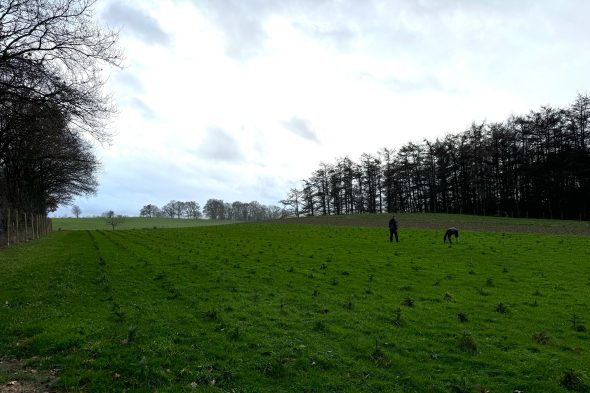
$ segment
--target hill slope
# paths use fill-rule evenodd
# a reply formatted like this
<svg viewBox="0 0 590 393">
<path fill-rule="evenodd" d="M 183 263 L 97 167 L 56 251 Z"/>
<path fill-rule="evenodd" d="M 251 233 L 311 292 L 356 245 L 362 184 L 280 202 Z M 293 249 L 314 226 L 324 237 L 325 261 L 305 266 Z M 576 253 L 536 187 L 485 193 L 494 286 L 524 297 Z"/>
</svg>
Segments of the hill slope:
<svg viewBox="0 0 590 393">
<path fill-rule="evenodd" d="M 526 233 L 566 234 L 590 236 L 590 221 L 582 221 L 541 219 L 526 219 L 452 214 L 410 213 L 394 214 L 400 225 L 400 231 L 406 228 L 427 229 L 433 229 L 441 231 L 449 227 L 455 226 L 462 230 L 485 232 Z M 334 225 L 366 227 L 378 227 L 387 228 L 388 219 L 393 215 L 387 214 L 357 214 L 353 215 L 320 216 L 284 219 L 277 222 L 291 224 Z"/>
<path fill-rule="evenodd" d="M 376 228 L 273 224 L 240 224 L 201 228 L 112 231 L 62 231 L 42 240 L 0 252 L 0 268 L 4 274 L 0 291 L 0 349 L 5 367 L 0 367 L 0 386 L 14 379 L 37 386 L 47 379 L 57 391 L 190 391 L 196 388 L 206 391 L 432 391 L 436 392 L 481 391 L 567 392 L 567 388 L 587 388 L 588 350 L 590 255 L 587 237 L 532 234 L 463 232 L 460 245 L 443 245 L 440 231 L 405 228 L 399 244 L 389 244 L 387 231 Z"/>
</svg>

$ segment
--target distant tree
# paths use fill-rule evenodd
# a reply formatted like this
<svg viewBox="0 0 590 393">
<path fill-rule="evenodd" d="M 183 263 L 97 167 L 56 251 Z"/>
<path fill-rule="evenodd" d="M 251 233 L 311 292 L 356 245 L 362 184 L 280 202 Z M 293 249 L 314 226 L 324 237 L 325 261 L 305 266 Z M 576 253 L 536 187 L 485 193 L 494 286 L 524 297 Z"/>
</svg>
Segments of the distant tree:
<svg viewBox="0 0 590 393">
<path fill-rule="evenodd" d="M 217 199 L 208 199 L 204 207 L 203 208 L 203 212 L 208 218 L 216 220 L 223 219 L 225 218 L 225 204 L 223 200 Z"/>
<path fill-rule="evenodd" d="M 283 208 L 282 210 L 279 206 L 272 205 L 268 207 L 268 208 L 269 219 L 278 219 L 282 216 L 283 212 Z"/>
<path fill-rule="evenodd" d="M 185 212 L 188 218 L 195 219 L 199 219 L 201 216 L 200 206 L 197 202 L 193 201 L 189 201 L 185 202 Z"/>
<path fill-rule="evenodd" d="M 239 201 L 236 201 L 231 204 L 231 209 L 232 213 L 231 215 L 231 219 L 239 221 L 246 221 L 248 218 L 248 211 L 247 204 L 244 203 Z"/>
<path fill-rule="evenodd" d="M 300 214 L 315 216 L 316 207 L 317 203 L 315 191 L 314 184 L 307 180 L 303 180 L 302 197 L 301 203 Z M 282 208 L 283 211 L 286 215 L 289 209 Z"/>
<path fill-rule="evenodd" d="M 110 211 L 104 212 L 102 215 L 105 220 L 106 220 L 107 224 L 111 226 L 113 230 L 122 223 L 124 222 L 125 218 L 124 216 L 115 214 L 115 212 L 111 210 Z"/>
<path fill-rule="evenodd" d="M 248 205 L 248 212 L 249 220 L 254 221 L 261 220 L 265 219 L 266 211 L 265 207 L 258 202 L 256 201 L 251 201 Z"/>
<path fill-rule="evenodd" d="M 159 208 L 156 206 L 152 204 L 148 204 L 148 205 L 143 206 L 141 210 L 140 211 L 140 216 L 143 217 L 157 217 L 159 212 Z"/>
<path fill-rule="evenodd" d="M 176 201 L 172 200 L 161 208 L 162 215 L 166 217 L 172 218 L 176 215 L 176 211 L 175 207 Z"/>
<path fill-rule="evenodd" d="M 184 217 L 192 219 L 196 219 L 201 218 L 203 214 L 209 219 L 218 220 L 253 221 L 273 219 L 277 219 L 287 215 L 284 210 L 277 206 L 269 206 L 263 205 L 257 201 L 253 201 L 246 203 L 238 201 L 231 203 L 227 203 L 220 199 L 208 199 L 203 209 L 202 214 L 198 203 L 194 201 L 188 201 L 184 202 L 172 200 L 159 211 L 169 217 Z M 142 216 L 148 216 L 152 205 L 147 205 L 142 208 L 141 213 Z"/>
<path fill-rule="evenodd" d="M 222 213 L 222 217 L 219 218 L 221 219 L 225 219 L 230 220 L 234 219 L 235 213 L 234 213 L 232 204 L 227 202 L 223 202 L 223 208 L 221 209 Z"/>
<path fill-rule="evenodd" d="M 322 215 L 327 215 L 331 214 L 331 207 L 330 178 L 334 170 L 333 166 L 322 162 L 320 164 L 320 168 L 313 172 L 310 182 L 313 184 L 315 191 L 315 196 L 319 203 L 319 208 Z M 299 204 L 301 201 L 302 193 L 296 189 L 291 189 L 287 201 L 290 200 L 297 205 L 293 206 L 293 208 L 297 217 L 299 216 Z M 294 192 L 298 191 L 298 193 Z"/>
<path fill-rule="evenodd" d="M 386 148 L 381 149 L 378 154 L 382 157 L 383 166 L 382 179 L 384 199 L 385 201 L 385 209 L 388 213 L 392 213 L 396 211 L 395 188 L 395 174 L 394 151 L 390 150 Z"/>
<path fill-rule="evenodd" d="M 281 204 L 285 206 L 285 208 L 291 210 L 296 217 L 300 217 L 300 208 L 302 203 L 302 199 L 304 195 L 303 191 L 299 190 L 296 188 L 292 188 L 289 192 L 286 199 L 280 201 Z"/>
<path fill-rule="evenodd" d="M 180 218 L 186 215 L 186 203 L 181 201 L 173 201 L 172 206 L 176 218 Z"/>
<path fill-rule="evenodd" d="M 367 211 L 367 212 L 372 213 L 382 212 L 382 199 L 381 180 L 382 176 L 381 169 L 381 162 L 377 157 L 364 153 L 361 156 L 361 165 L 363 172 L 363 182 L 365 185 L 364 191 L 365 193 L 363 197 Z"/>
<path fill-rule="evenodd" d="M 75 205 L 73 205 L 72 208 L 72 213 L 76 218 L 80 218 L 79 217 L 81 213 L 81 210 L 79 206 Z"/>
</svg>

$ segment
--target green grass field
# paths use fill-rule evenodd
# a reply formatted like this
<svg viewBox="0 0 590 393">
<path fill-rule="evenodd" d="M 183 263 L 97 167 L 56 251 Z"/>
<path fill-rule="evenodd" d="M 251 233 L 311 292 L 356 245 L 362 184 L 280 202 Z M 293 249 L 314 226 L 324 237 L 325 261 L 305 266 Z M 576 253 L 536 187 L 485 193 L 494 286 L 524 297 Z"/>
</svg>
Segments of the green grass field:
<svg viewBox="0 0 590 393">
<path fill-rule="evenodd" d="M 590 363 L 590 238 L 582 236 L 463 231 L 459 244 L 443 245 L 441 230 L 407 228 L 400 231 L 400 244 L 389 244 L 387 228 L 264 223 L 176 229 L 146 229 L 103 231 L 61 231 L 41 240 L 0 252 L 0 355 L 0 386 L 16 379 L 24 386 L 66 391 L 101 392 L 113 391 L 158 392 L 200 391 L 223 392 L 353 392 L 360 391 L 409 392 L 553 392 L 588 391 Z"/>
<path fill-rule="evenodd" d="M 163 218 L 125 217 L 123 221 L 116 227 L 116 230 L 137 229 L 177 228 L 195 227 L 227 224 L 236 223 L 232 221 L 197 219 L 199 220 L 187 219 Z M 53 231 L 68 230 L 112 230 L 112 226 L 108 224 L 104 218 L 100 217 L 94 217 L 90 218 L 52 218 L 53 226 Z"/>
</svg>

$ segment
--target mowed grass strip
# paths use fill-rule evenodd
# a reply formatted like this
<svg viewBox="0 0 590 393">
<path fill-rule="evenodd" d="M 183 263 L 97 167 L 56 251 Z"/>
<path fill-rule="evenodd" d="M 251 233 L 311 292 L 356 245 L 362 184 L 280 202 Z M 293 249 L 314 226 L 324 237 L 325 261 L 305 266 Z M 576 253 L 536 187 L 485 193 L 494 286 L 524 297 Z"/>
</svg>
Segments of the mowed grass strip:
<svg viewBox="0 0 590 393">
<path fill-rule="evenodd" d="M 53 389 L 64 391 L 245 391 L 484 391 L 562 392 L 587 389 L 590 362 L 587 326 L 590 321 L 590 251 L 587 237 L 507 233 L 463 232 L 459 244 L 443 245 L 440 231 L 411 229 L 400 230 L 400 243 L 389 244 L 387 229 L 336 226 L 242 224 L 204 228 L 57 232 L 47 238 L 0 252 L 2 284 L 0 292 L 0 351 L 5 359 L 19 359 L 20 369 L 0 369 L 0 384 L 17 378 L 34 378 L 28 370 L 54 370 Z"/>
<path fill-rule="evenodd" d="M 400 213 L 395 215 L 402 229 L 412 228 L 417 229 L 435 229 L 441 231 L 449 227 L 456 227 L 462 230 L 467 230 L 484 232 L 519 233 L 568 234 L 590 236 L 590 221 L 546 219 L 512 218 L 505 217 L 434 213 Z M 372 227 L 385 227 L 392 214 L 353 214 L 351 215 L 337 215 L 290 218 L 277 222 L 289 224 L 334 225 Z"/>
</svg>

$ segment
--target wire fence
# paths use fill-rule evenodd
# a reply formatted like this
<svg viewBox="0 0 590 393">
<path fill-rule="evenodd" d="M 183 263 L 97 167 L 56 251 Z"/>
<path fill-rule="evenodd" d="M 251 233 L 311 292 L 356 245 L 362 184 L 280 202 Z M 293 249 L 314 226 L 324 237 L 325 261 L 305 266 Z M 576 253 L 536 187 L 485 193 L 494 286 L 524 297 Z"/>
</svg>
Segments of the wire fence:
<svg viewBox="0 0 590 393">
<path fill-rule="evenodd" d="M 0 247 L 8 247 L 19 244 L 42 237 L 52 232 L 52 221 L 45 215 L 38 214 L 16 209 L 5 208 L 0 210 Z"/>
</svg>

